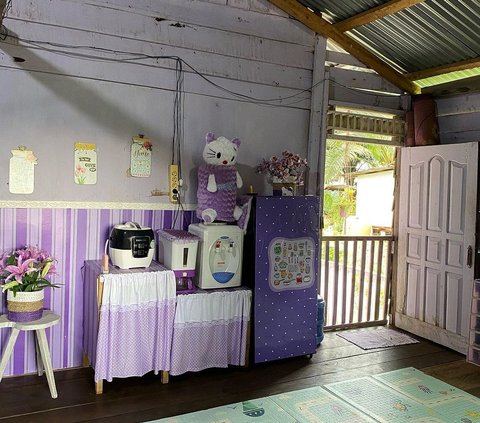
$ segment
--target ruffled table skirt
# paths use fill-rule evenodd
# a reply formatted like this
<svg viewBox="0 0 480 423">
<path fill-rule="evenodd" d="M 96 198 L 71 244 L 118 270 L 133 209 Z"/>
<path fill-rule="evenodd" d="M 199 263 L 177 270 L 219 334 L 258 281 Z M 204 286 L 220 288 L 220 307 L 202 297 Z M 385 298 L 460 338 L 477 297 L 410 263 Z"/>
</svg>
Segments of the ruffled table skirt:
<svg viewBox="0 0 480 423">
<path fill-rule="evenodd" d="M 251 303 L 251 290 L 239 288 L 234 290 L 222 291 L 202 291 L 194 294 L 178 296 L 174 322 L 170 374 L 177 375 L 190 371 L 198 371 L 213 367 L 226 367 L 230 365 L 244 365 L 247 337 L 247 328 L 249 320 Z"/>
</svg>

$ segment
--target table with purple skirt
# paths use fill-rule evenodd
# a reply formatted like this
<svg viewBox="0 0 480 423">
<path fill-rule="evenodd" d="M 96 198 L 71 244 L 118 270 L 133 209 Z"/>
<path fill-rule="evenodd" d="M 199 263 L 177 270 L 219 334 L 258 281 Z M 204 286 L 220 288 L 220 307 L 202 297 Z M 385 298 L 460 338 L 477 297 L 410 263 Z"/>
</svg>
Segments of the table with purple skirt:
<svg viewBox="0 0 480 423">
<path fill-rule="evenodd" d="M 175 274 L 155 261 L 147 268 L 123 270 L 110 265 L 108 273 L 102 273 L 102 261 L 85 261 L 84 272 L 84 331 L 83 338 L 84 364 L 93 366 L 95 374 L 96 393 L 103 393 L 103 380 L 111 381 L 119 377 L 142 376 L 148 372 L 161 373 L 162 383 L 168 383 L 168 375 L 177 375 L 190 371 L 198 371 L 212 367 L 226 367 L 230 365 L 245 365 L 248 361 L 247 356 L 248 332 L 251 302 L 251 291 L 243 287 L 219 290 L 199 290 L 192 294 L 176 295 Z"/>
</svg>

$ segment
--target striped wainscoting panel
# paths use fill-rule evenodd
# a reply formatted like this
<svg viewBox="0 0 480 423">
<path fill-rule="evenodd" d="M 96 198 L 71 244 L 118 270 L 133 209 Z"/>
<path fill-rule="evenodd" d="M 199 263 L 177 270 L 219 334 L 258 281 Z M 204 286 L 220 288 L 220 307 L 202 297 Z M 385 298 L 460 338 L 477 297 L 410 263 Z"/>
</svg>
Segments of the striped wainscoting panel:
<svg viewBox="0 0 480 423">
<path fill-rule="evenodd" d="M 82 268 L 85 260 L 95 260 L 101 258 L 111 229 L 115 224 L 133 221 L 153 229 L 187 228 L 195 213 L 190 211 L 180 212 L 168 210 L 103 209 L 40 208 L 0 208 L 0 251 L 8 251 L 28 244 L 35 245 L 50 252 L 57 260 L 57 274 L 51 280 L 62 287 L 58 289 L 45 291 L 45 306 L 61 316 L 61 323 L 52 328 L 48 333 L 54 369 L 74 367 L 80 366 L 82 362 L 82 338 L 83 286 Z M 18 375 L 36 372 L 33 334 L 21 332 L 16 344 L 13 357 L 8 364 L 5 375 Z M 0 332 L 0 351 L 4 350 L 10 330 L 5 329 Z M 3 295 L 0 305 L 0 314 L 6 313 L 6 295 Z"/>
</svg>

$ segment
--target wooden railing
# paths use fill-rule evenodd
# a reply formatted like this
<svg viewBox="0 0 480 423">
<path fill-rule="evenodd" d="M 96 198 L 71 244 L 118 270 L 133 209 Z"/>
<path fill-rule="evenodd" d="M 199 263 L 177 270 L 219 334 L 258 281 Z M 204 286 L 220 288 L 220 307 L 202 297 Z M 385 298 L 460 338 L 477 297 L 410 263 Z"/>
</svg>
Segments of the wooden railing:
<svg viewBox="0 0 480 423">
<path fill-rule="evenodd" d="M 387 323 L 388 312 L 391 284 L 391 263 L 393 243 L 393 236 L 322 236 L 321 241 L 321 250 L 320 273 L 318 291 L 325 301 L 325 328 L 335 329 L 357 327 Z"/>
</svg>

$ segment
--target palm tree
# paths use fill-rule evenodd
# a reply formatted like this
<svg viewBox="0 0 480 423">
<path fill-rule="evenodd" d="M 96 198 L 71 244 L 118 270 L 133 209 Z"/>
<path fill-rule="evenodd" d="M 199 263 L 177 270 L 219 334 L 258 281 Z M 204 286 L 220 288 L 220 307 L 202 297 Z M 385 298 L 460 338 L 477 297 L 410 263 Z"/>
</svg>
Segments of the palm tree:
<svg viewBox="0 0 480 423">
<path fill-rule="evenodd" d="M 396 148 L 388 145 L 376 144 L 363 144 L 365 148 L 369 151 L 372 160 L 370 163 L 372 167 L 386 167 L 395 165 L 396 152 Z"/>
<path fill-rule="evenodd" d="M 395 148 L 387 145 L 349 142 L 334 140 L 328 140 L 326 151 L 325 178 L 324 207 L 325 221 L 326 227 L 333 227 L 334 232 L 339 233 L 344 233 L 346 218 L 355 213 L 355 201 L 354 172 L 364 169 L 392 166 L 395 162 Z"/>
</svg>

